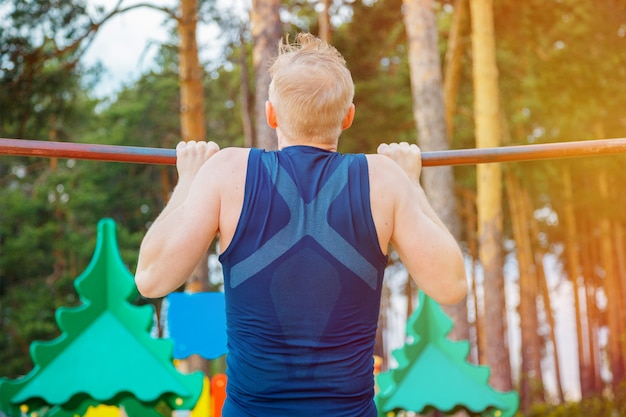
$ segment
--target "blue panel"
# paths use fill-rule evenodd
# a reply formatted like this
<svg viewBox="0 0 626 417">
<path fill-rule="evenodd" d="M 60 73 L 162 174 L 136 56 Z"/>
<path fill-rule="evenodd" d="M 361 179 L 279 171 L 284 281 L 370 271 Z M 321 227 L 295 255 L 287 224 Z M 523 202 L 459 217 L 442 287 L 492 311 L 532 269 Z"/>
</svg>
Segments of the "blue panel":
<svg viewBox="0 0 626 417">
<path fill-rule="evenodd" d="M 167 325 L 170 337 L 174 342 L 174 350 L 173 355 L 175 359 L 183 359 L 193 354 L 197 354 L 209 360 L 217 358 L 227 353 L 225 306 L 224 294 L 220 292 L 207 292 L 203 293 L 172 293 L 167 296 L 168 307 L 167 316 Z"/>
</svg>

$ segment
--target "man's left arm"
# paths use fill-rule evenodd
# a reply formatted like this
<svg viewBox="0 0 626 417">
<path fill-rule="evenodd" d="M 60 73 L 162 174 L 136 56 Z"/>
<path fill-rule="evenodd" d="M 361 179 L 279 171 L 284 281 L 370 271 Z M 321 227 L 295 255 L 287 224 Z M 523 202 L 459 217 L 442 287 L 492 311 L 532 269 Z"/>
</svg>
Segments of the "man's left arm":
<svg viewBox="0 0 626 417">
<path fill-rule="evenodd" d="M 167 205 L 150 227 L 141 244 L 135 278 L 136 284 L 141 294 L 149 298 L 154 298 L 166 295 L 183 284 L 192 272 L 217 233 L 219 218 L 219 192 L 214 182 L 210 164 L 206 162 L 219 151 L 218 146 L 212 142 L 181 142 L 177 147 L 177 166 L 179 180 Z"/>
</svg>

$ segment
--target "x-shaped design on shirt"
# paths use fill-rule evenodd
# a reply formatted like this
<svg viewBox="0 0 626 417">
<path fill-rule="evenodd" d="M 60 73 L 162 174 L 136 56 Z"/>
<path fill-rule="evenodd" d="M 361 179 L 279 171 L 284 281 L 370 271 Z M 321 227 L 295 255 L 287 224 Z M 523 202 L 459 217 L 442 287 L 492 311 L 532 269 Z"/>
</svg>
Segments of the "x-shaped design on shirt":
<svg viewBox="0 0 626 417">
<path fill-rule="evenodd" d="M 308 203 L 304 201 L 291 177 L 282 166 L 278 166 L 279 171 L 274 179 L 276 189 L 288 205 L 290 213 L 290 219 L 286 225 L 252 254 L 231 268 L 231 288 L 235 288 L 271 264 L 297 243 L 305 236 L 310 236 L 331 255 L 354 273 L 373 289 L 377 287 L 377 269 L 359 253 L 355 248 L 330 226 L 327 219 L 327 214 L 331 205 L 342 190 L 341 184 L 345 184 L 349 165 L 349 160 L 345 157 L 315 197 Z M 271 174 L 268 162 L 264 159 L 265 166 Z"/>
</svg>

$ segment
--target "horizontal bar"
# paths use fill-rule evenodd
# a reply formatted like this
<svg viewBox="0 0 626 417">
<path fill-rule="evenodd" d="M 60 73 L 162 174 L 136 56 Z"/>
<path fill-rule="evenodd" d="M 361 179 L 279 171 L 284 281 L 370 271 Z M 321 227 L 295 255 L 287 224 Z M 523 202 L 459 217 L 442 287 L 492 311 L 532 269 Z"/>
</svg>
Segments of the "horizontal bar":
<svg viewBox="0 0 626 417">
<path fill-rule="evenodd" d="M 422 153 L 422 166 L 469 165 L 485 163 L 525 161 L 579 157 L 598 156 L 608 154 L 626 153 L 626 138 L 591 140 L 484 148 L 432 151 Z M 0 155 L 51 157 L 149 164 L 163 164 L 174 165 L 176 161 L 176 153 L 174 149 L 127 146 L 44 141 L 0 138 Z"/>
<path fill-rule="evenodd" d="M 0 138 L 0 154 L 19 156 L 53 157 L 74 159 L 95 160 L 110 162 L 123 162 L 149 164 L 165 164 L 174 165 L 176 161 L 176 151 L 172 149 L 112 145 L 46 141 Z"/>
<path fill-rule="evenodd" d="M 508 146 L 488 148 L 481 148 L 423 152 L 422 156 L 423 166 L 462 165 L 469 165 L 485 163 L 527 161 L 581 157 L 592 157 L 610 154 L 617 154 L 626 153 L 626 138 L 615 138 L 613 139 L 606 139 L 575 141 Z"/>
</svg>

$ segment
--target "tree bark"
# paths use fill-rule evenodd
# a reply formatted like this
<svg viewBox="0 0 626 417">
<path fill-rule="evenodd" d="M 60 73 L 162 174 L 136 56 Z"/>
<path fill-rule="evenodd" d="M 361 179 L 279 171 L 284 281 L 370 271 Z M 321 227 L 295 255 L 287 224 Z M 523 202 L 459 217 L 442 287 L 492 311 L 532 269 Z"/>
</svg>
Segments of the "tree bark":
<svg viewBox="0 0 626 417">
<path fill-rule="evenodd" d="M 375 368 L 375 372 L 383 372 L 387 371 L 388 367 L 387 354 L 386 350 L 385 335 L 387 333 L 388 311 L 390 307 L 390 294 L 389 287 L 383 283 L 383 286 L 381 296 L 381 303 L 376 335 L 374 350 L 374 355 L 379 357 L 380 361 L 381 361 L 379 370 Z"/>
<path fill-rule="evenodd" d="M 568 165 L 564 165 L 561 172 L 564 197 L 563 199 L 564 213 L 566 270 L 572 283 L 572 288 L 574 299 L 578 353 L 579 380 L 582 398 L 587 398 L 590 392 L 590 376 L 588 363 L 590 359 L 588 349 L 585 349 L 585 341 L 583 337 L 585 330 L 582 319 L 580 293 L 581 289 L 580 287 L 579 246 L 577 240 L 577 231 L 573 195 L 571 173 Z"/>
<path fill-rule="evenodd" d="M 244 37 L 244 29 L 242 26 L 240 33 L 240 55 L 241 77 L 240 98 L 241 96 L 241 113 L 244 136 L 244 147 L 252 147 L 254 143 L 254 130 L 252 121 L 250 100 L 248 63 L 247 60 L 247 49 Z"/>
<path fill-rule="evenodd" d="M 626 294 L 626 260 L 624 256 L 626 255 L 626 236 L 624 232 L 624 223 L 616 219 L 613 222 L 612 232 L 613 230 L 614 254 L 616 261 L 616 272 L 617 278 L 620 284 L 621 297 L 620 310 L 620 316 L 622 325 L 626 324 L 626 307 L 623 301 Z M 626 348 L 623 343 L 626 343 L 626 337 L 622 336 L 620 340 L 622 341 L 622 352 L 626 355 Z"/>
<path fill-rule="evenodd" d="M 588 364 L 590 377 L 589 380 L 590 390 L 589 395 L 592 396 L 600 393 L 603 387 L 601 375 L 601 350 L 598 336 L 601 325 L 601 321 L 600 312 L 596 305 L 598 282 L 594 267 L 598 259 L 596 247 L 593 237 L 594 233 L 594 228 L 591 220 L 586 213 L 579 212 L 579 216 L 580 221 L 579 226 L 581 239 L 583 246 L 580 257 L 580 261 L 583 271 L 587 329 L 587 337 L 589 349 L 589 360 Z"/>
<path fill-rule="evenodd" d="M 447 48 L 445 56 L 445 64 L 443 88 L 445 105 L 446 128 L 449 142 L 452 142 L 454 130 L 454 116 L 456 111 L 461 72 L 461 62 L 463 47 L 462 42 L 464 30 L 467 26 L 468 0 L 455 0 L 454 7 L 454 14 L 451 28 L 449 34 Z"/>
<path fill-rule="evenodd" d="M 206 140 L 206 133 L 204 107 L 204 99 L 202 79 L 203 72 L 199 62 L 198 50 L 196 38 L 197 12 L 197 0 L 181 0 L 181 13 L 178 23 L 178 31 L 180 39 L 179 54 L 180 107 L 181 135 L 183 140 Z"/>
<path fill-rule="evenodd" d="M 544 267 L 542 261 L 545 254 L 538 250 L 535 250 L 535 262 L 537 266 L 537 277 L 540 283 L 540 292 L 544 302 L 544 307 L 546 316 L 550 329 L 550 340 L 553 347 L 553 356 L 554 370 L 556 381 L 556 385 L 558 404 L 563 404 L 565 400 L 561 375 L 560 357 L 558 349 L 558 343 L 556 335 L 556 327 L 551 296 Z M 536 229 L 536 221 L 532 223 L 535 225 L 534 229 Z M 538 235 L 533 232 L 533 237 Z M 542 389 L 545 384 L 542 383 Z M 545 397 L 543 397 L 544 403 L 545 401 Z"/>
<path fill-rule="evenodd" d="M 322 4 L 322 9 L 318 15 L 319 35 L 320 39 L 321 39 L 328 43 L 331 43 L 332 36 L 331 32 L 330 11 L 331 0 L 320 0 L 319 4 Z"/>
<path fill-rule="evenodd" d="M 474 320 L 473 325 L 474 335 L 474 344 L 475 356 L 472 358 L 475 364 L 486 364 L 485 350 L 486 351 L 485 345 L 486 341 L 484 323 L 484 313 L 481 307 L 483 304 L 479 295 L 479 285 L 477 281 L 478 251 L 478 245 L 476 233 L 477 226 L 476 205 L 476 194 L 466 189 L 462 189 L 460 193 L 461 194 L 462 208 L 461 212 L 465 218 L 465 229 L 467 234 L 466 239 L 468 247 L 468 255 L 470 259 L 469 278 L 471 283 L 472 307 Z M 468 313 L 468 320 L 470 316 Z"/>
<path fill-rule="evenodd" d="M 604 275 L 604 284 L 607 301 L 607 318 L 609 330 L 608 351 L 609 360 L 612 377 L 612 385 L 615 390 L 619 384 L 624 378 L 624 359 L 622 353 L 623 344 L 621 340 L 624 335 L 624 329 L 621 317 L 621 302 L 622 298 L 620 284 L 618 280 L 616 263 L 613 251 L 612 231 L 611 230 L 612 223 L 608 213 L 600 213 L 600 247 L 601 263 Z M 597 176 L 601 202 L 607 202 L 609 197 L 609 186 L 608 175 L 606 169 L 601 169 Z"/>
<path fill-rule="evenodd" d="M 541 343 L 538 333 L 539 323 L 537 311 L 537 299 L 538 295 L 536 267 L 533 257 L 532 247 L 527 224 L 532 221 L 530 217 L 525 203 L 526 197 L 524 190 L 509 168 L 506 172 L 506 188 L 508 196 L 514 239 L 516 243 L 515 251 L 518 263 L 519 277 L 519 305 L 518 310 L 520 319 L 521 337 L 521 344 L 520 395 L 520 409 L 524 412 L 528 412 L 532 404 L 540 401 L 535 388 L 538 383 L 541 384 Z"/>
<path fill-rule="evenodd" d="M 271 60 L 276 55 L 278 46 L 282 36 L 282 27 L 279 14 L 280 10 L 280 0 L 253 0 L 251 14 L 252 32 L 254 44 L 253 49 L 253 66 L 255 74 L 255 120 L 256 146 L 268 150 L 277 149 L 277 138 L 275 130 L 266 123 L 265 104 L 268 99 L 268 90 L 271 80 L 269 69 Z"/>
<path fill-rule="evenodd" d="M 502 249 L 501 245 L 503 225 L 502 214 L 502 187 L 501 168 L 499 164 L 480 164 L 477 168 L 477 207 L 478 215 L 479 257 L 484 270 L 486 335 L 487 339 L 486 354 L 488 365 L 491 369 L 490 383 L 493 387 L 502 391 L 508 391 L 512 389 L 511 373 L 507 338 Z M 501 130 L 499 112 L 498 73 L 495 56 L 495 44 L 492 0 L 470 0 L 473 63 L 475 127 L 477 147 L 498 147 L 501 143 Z"/>
<path fill-rule="evenodd" d="M 418 133 L 418 144 L 423 151 L 445 150 L 449 148 L 446 131 L 445 114 L 445 107 L 443 99 L 441 66 L 438 48 L 438 33 L 433 8 L 432 0 L 404 0 L 404 20 L 408 38 L 410 74 L 413 100 L 413 111 Z M 423 171 L 421 178 L 426 193 L 433 208 L 456 239 L 460 240 L 460 222 L 457 211 L 456 198 L 454 191 L 454 177 L 452 166 L 431 168 Z M 455 324 L 450 336 L 454 340 L 462 340 L 469 339 L 469 324 L 467 318 L 467 306 L 464 300 L 452 306 L 442 306 Z"/>
</svg>

